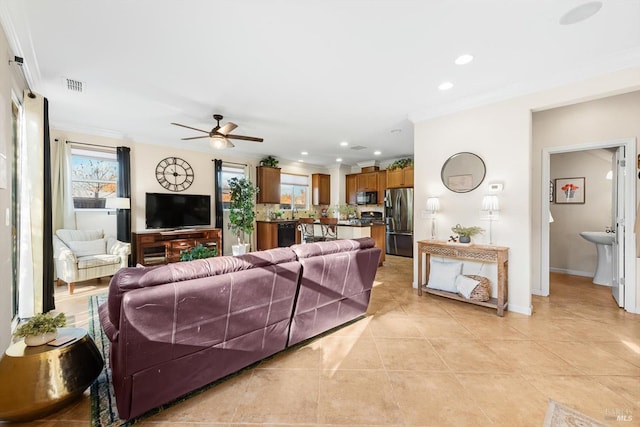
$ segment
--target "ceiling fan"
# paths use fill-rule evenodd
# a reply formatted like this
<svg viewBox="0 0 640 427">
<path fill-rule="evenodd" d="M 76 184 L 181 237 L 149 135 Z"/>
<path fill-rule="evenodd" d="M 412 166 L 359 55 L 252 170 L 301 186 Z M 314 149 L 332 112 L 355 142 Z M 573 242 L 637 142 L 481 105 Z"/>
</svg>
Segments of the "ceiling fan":
<svg viewBox="0 0 640 427">
<path fill-rule="evenodd" d="M 220 127 L 220 122 L 223 118 L 223 116 L 218 114 L 214 114 L 213 117 L 217 122 L 216 126 L 210 131 L 199 129 L 189 126 L 177 123 L 170 123 L 174 125 L 206 133 L 207 135 L 192 137 L 182 138 L 182 140 L 190 140 L 204 138 L 210 138 L 210 143 L 213 148 L 218 149 L 231 148 L 235 146 L 228 139 L 233 139 L 259 142 L 263 142 L 263 138 L 252 137 L 232 134 L 228 133 L 236 129 L 237 125 L 231 122 L 227 123 Z"/>
</svg>

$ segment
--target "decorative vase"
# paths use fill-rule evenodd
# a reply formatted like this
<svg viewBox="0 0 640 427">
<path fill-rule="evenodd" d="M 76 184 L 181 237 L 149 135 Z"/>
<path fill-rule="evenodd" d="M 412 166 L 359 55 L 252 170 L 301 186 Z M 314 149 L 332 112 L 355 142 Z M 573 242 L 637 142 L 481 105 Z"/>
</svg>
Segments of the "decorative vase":
<svg viewBox="0 0 640 427">
<path fill-rule="evenodd" d="M 471 240 L 470 236 L 460 236 L 459 238 L 459 242 L 462 243 L 470 243 L 471 241 Z"/>
<path fill-rule="evenodd" d="M 232 255 L 235 256 L 241 255 L 247 253 L 249 249 L 249 244 L 240 244 L 236 245 L 232 245 Z"/>
<path fill-rule="evenodd" d="M 43 345 L 47 343 L 56 339 L 57 333 L 58 332 L 54 331 L 38 335 L 32 335 L 24 337 L 25 344 L 28 346 L 38 346 Z"/>
</svg>

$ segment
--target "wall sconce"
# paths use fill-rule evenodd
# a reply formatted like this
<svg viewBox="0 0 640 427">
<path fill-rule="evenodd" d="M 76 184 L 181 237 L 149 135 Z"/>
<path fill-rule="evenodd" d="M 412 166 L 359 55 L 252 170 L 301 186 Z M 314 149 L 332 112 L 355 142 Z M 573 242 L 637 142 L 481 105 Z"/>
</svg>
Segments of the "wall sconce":
<svg viewBox="0 0 640 427">
<path fill-rule="evenodd" d="M 489 226 L 489 244 L 491 245 L 493 244 L 492 235 L 492 223 L 499 214 L 500 209 L 498 196 L 494 195 L 487 195 L 483 197 L 482 204 L 482 211 L 488 212 Z"/>
<path fill-rule="evenodd" d="M 436 240 L 436 213 L 440 210 L 440 206 L 439 199 L 435 197 L 428 198 L 426 203 L 427 207 L 427 211 L 429 212 L 432 221 L 431 226 L 431 240 Z"/>
</svg>

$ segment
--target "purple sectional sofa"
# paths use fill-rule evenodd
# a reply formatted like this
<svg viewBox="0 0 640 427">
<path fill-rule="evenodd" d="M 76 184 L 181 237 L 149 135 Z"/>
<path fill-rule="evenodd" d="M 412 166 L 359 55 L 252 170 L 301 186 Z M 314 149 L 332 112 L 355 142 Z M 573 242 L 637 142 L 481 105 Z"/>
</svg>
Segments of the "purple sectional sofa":
<svg viewBox="0 0 640 427">
<path fill-rule="evenodd" d="M 366 312 L 373 282 L 381 253 L 370 238 L 313 243 L 250 253 L 236 257 L 225 256 L 153 267 L 123 268 L 115 274 L 110 282 L 108 299 L 99 309 L 101 325 L 110 342 L 110 362 L 118 412 L 122 419 L 128 420 L 303 341 L 361 316 Z"/>
</svg>

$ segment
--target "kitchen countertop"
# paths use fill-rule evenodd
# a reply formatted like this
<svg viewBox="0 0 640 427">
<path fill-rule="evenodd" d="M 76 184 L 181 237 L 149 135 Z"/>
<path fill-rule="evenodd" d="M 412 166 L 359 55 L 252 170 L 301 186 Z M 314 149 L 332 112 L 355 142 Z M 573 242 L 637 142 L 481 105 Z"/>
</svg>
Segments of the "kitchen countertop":
<svg viewBox="0 0 640 427">
<path fill-rule="evenodd" d="M 375 221 L 366 223 L 358 222 L 352 222 L 348 220 L 341 220 L 336 224 L 337 226 L 352 227 L 369 227 L 373 225 L 382 225 L 380 226 L 386 225 L 381 221 Z M 278 223 L 285 223 L 298 222 L 298 218 L 294 219 L 287 219 L 265 220 L 258 220 L 255 222 Z M 315 220 L 313 224 L 320 224 L 320 220 Z"/>
</svg>

